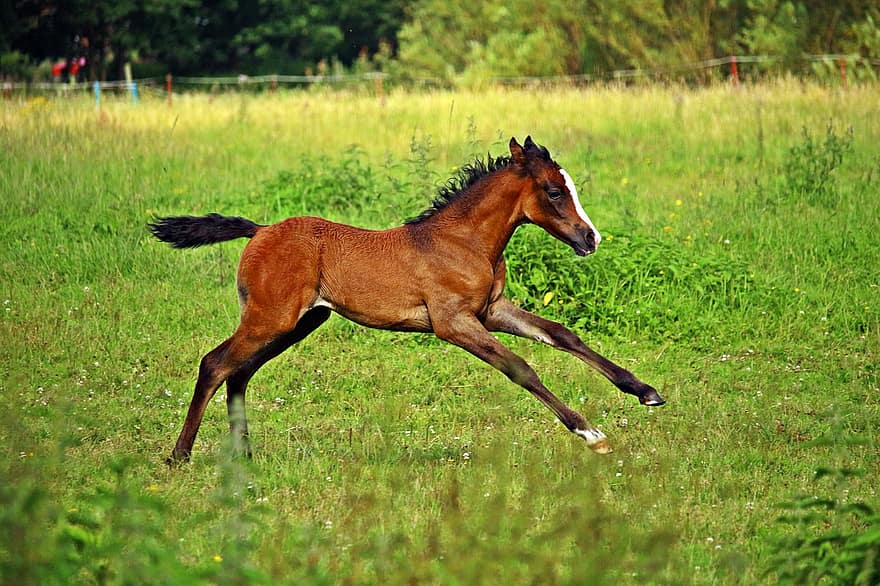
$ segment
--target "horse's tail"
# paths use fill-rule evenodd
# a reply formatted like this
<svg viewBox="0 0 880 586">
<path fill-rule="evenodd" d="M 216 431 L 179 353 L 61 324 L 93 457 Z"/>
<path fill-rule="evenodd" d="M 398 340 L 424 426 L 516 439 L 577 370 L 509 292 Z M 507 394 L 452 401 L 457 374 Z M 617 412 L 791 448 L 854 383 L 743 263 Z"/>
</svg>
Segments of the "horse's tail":
<svg viewBox="0 0 880 586">
<path fill-rule="evenodd" d="M 202 217 L 184 216 L 158 218 L 148 226 L 153 235 L 160 240 L 168 243 L 175 248 L 191 248 L 239 238 L 252 238 L 262 226 L 244 218 L 238 217 L 228 217 L 213 213 Z"/>
</svg>

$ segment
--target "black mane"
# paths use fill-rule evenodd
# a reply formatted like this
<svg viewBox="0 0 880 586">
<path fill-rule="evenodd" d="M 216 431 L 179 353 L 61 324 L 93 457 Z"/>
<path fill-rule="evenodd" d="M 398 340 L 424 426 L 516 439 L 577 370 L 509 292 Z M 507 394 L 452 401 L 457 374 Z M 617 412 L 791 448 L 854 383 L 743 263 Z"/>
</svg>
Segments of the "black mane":
<svg viewBox="0 0 880 586">
<path fill-rule="evenodd" d="M 455 176 L 451 178 L 439 189 L 438 194 L 431 204 L 431 206 L 416 217 L 406 220 L 404 224 L 414 224 L 429 218 L 452 203 L 468 190 L 482 178 L 493 173 L 498 170 L 508 167 L 512 164 L 512 158 L 508 156 L 501 156 L 494 158 L 488 154 L 486 161 L 478 158 L 472 163 L 459 168 Z"/>
</svg>

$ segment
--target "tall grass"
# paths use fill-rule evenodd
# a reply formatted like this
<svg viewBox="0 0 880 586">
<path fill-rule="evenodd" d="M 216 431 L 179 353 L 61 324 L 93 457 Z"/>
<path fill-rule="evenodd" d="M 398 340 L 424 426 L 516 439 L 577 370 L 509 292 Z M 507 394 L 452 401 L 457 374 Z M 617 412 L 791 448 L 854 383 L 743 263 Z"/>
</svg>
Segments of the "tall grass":
<svg viewBox="0 0 880 586">
<path fill-rule="evenodd" d="M 494 90 L 478 93 L 283 93 L 265 96 L 179 96 L 171 110 L 162 102 L 105 99 L 101 113 L 83 99 L 3 101 L 0 117 L 0 194 L 6 204 L 0 231 L 2 445 L 0 575 L 5 583 L 401 583 L 749 583 L 796 577 L 803 558 L 779 556 L 786 546 L 838 548 L 824 576 L 850 575 L 842 559 L 856 550 L 873 517 L 851 511 L 876 511 L 878 379 L 880 228 L 880 124 L 872 86 L 840 91 L 782 82 L 744 89 L 623 88 Z M 535 401 L 482 363 L 429 337 L 363 330 L 337 318 L 258 373 L 247 399 L 255 457 L 251 463 L 230 459 L 222 391 L 207 412 L 190 466 L 171 471 L 162 464 L 182 423 L 200 357 L 230 333 L 238 320 L 233 279 L 241 241 L 182 253 L 153 242 L 143 226 L 154 214 L 229 213 L 267 222 L 306 212 L 374 228 L 393 226 L 419 213 L 454 168 L 488 152 L 502 154 L 511 134 L 544 143 L 580 184 L 586 209 L 605 237 L 597 254 L 584 261 L 536 228 L 521 228 L 509 247 L 509 295 L 522 306 L 572 326 L 591 345 L 659 387 L 670 403 L 661 409 L 640 407 L 572 357 L 507 336 L 503 340 L 535 366 L 547 385 L 610 434 L 616 452 L 606 459 L 593 456 Z M 831 504 L 821 516 L 810 516 L 804 497 Z M 821 541 L 833 530 L 852 539 Z"/>
</svg>

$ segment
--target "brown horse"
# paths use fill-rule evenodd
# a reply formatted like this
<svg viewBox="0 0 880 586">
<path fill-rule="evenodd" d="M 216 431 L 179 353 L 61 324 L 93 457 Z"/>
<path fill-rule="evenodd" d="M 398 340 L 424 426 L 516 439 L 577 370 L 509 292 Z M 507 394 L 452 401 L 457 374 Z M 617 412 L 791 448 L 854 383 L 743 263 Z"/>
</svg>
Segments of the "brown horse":
<svg viewBox="0 0 880 586">
<path fill-rule="evenodd" d="M 243 416 L 233 417 L 237 405 L 242 405 L 249 380 L 261 366 L 313 332 L 333 311 L 363 326 L 398 331 L 429 332 L 490 364 L 543 402 L 570 431 L 580 436 L 599 454 L 612 451 L 605 435 L 550 392 L 527 363 L 503 345 L 490 332 L 503 332 L 539 341 L 572 354 L 598 370 L 623 392 L 637 396 L 642 404 L 654 406 L 665 403 L 657 391 L 626 370 L 597 354 L 564 326 L 519 309 L 503 296 L 506 269 L 503 252 L 516 227 L 527 222 L 536 224 L 583 256 L 594 252 L 601 238 L 582 208 L 572 179 L 550 156 L 548 151 L 527 138 L 522 146 L 513 138 L 509 143 L 510 155 L 468 165 L 444 188 L 430 209 L 399 227 L 381 231 L 364 230 L 315 217 L 294 217 L 266 227 L 244 219 L 219 216 L 158 218 L 149 228 L 157 238 L 179 248 L 194 247 L 243 237 L 251 239 L 243 251 L 236 278 L 242 318 L 235 333 L 202 358 L 192 401 L 169 462 L 188 460 L 206 407 L 220 385 L 226 381 L 231 432 L 247 446 L 247 423 Z"/>
</svg>

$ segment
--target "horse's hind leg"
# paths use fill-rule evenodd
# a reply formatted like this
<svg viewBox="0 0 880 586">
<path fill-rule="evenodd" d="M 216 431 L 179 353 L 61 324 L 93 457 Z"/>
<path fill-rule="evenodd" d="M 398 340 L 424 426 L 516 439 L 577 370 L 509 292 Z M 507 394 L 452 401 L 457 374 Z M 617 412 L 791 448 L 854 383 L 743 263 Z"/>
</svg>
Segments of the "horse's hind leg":
<svg viewBox="0 0 880 586">
<path fill-rule="evenodd" d="M 302 340 L 327 320 L 331 311 L 325 307 L 315 307 L 302 316 L 293 330 L 283 334 L 258 352 L 246 362 L 226 380 L 227 390 L 227 408 L 233 442 L 236 451 L 251 457 L 245 408 L 245 395 L 249 381 L 262 366 L 279 355 L 292 345 Z"/>
<path fill-rule="evenodd" d="M 242 344 L 241 328 L 234 335 L 219 345 L 203 357 L 200 363 L 198 376 L 193 395 L 183 426 L 171 455 L 167 460 L 169 464 L 189 460 L 193 444 L 204 414 L 206 407 L 218 388 L 234 369 L 229 364 L 234 361 L 231 357 L 245 353 L 240 348 Z"/>
</svg>

